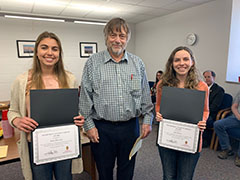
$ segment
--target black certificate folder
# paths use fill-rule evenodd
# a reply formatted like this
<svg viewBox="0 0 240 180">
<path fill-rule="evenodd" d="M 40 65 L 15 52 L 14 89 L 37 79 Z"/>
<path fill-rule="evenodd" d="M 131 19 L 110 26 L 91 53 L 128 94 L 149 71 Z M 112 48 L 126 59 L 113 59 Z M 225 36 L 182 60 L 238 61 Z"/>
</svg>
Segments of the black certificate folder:
<svg viewBox="0 0 240 180">
<path fill-rule="evenodd" d="M 204 107 L 205 95 L 205 91 L 194 90 L 183 88 L 168 87 L 164 86 L 162 90 L 162 94 L 160 108 L 160 113 L 162 114 L 163 118 L 173 120 L 189 123 L 197 124 L 198 122 L 202 120 Z"/>
<path fill-rule="evenodd" d="M 73 117 L 78 115 L 78 91 L 77 87 L 72 89 L 46 89 L 34 90 L 30 90 L 30 110 L 31 118 L 38 122 L 40 127 L 54 126 L 66 124 L 74 123 Z"/>
</svg>

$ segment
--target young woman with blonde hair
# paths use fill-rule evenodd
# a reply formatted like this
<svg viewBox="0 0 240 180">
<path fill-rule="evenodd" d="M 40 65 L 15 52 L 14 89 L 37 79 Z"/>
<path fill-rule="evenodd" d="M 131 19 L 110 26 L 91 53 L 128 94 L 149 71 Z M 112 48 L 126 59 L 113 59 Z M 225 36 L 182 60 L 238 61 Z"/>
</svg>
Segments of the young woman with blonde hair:
<svg viewBox="0 0 240 180">
<path fill-rule="evenodd" d="M 59 161 L 40 165 L 36 165 L 33 163 L 31 143 L 30 133 L 39 125 L 34 119 L 30 118 L 30 104 L 29 93 L 31 89 L 47 89 L 70 88 L 74 88 L 78 87 L 74 75 L 64 69 L 62 56 L 63 54 L 61 43 L 58 37 L 54 33 L 48 32 L 44 32 L 39 35 L 36 41 L 34 49 L 33 66 L 30 70 L 18 76 L 13 85 L 11 91 L 10 109 L 9 110 L 8 117 L 11 125 L 20 130 L 20 139 L 18 143 L 18 147 L 24 178 L 28 180 L 34 179 L 35 180 L 51 180 L 54 173 L 55 179 L 67 180 L 71 180 L 72 176 L 71 172 L 76 173 L 80 173 L 82 170 L 82 160 L 80 159 Z M 77 126 L 82 126 L 84 122 L 84 118 L 81 116 L 76 116 L 73 120 Z"/>
</svg>

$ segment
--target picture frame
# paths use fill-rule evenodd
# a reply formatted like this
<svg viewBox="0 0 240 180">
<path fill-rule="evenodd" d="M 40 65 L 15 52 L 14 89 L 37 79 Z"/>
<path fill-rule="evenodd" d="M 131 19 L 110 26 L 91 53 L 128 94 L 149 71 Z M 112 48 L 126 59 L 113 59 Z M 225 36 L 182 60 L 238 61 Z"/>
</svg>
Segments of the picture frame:
<svg viewBox="0 0 240 180">
<path fill-rule="evenodd" d="M 16 42 L 17 46 L 17 50 L 18 58 L 29 58 L 33 57 L 34 51 L 35 41 L 33 40 L 17 40 Z"/>
<path fill-rule="evenodd" d="M 91 55 L 98 52 L 97 43 L 95 42 L 80 42 L 80 57 L 83 58 L 87 58 L 91 56 L 89 55 Z"/>
</svg>

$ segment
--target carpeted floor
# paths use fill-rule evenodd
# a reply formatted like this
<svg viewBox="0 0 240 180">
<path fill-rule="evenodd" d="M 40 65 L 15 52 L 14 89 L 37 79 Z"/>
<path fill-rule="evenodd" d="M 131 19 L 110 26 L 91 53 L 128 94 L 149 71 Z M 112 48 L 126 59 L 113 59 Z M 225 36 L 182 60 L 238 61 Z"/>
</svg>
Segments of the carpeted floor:
<svg viewBox="0 0 240 180">
<path fill-rule="evenodd" d="M 225 160 L 222 160 L 217 157 L 218 152 L 211 150 L 208 148 L 204 148 L 201 153 L 200 159 L 199 160 L 195 171 L 194 180 L 236 180 L 240 179 L 240 168 L 235 166 L 234 161 L 235 156 L 232 156 Z M 153 129 L 150 135 L 143 142 L 143 146 L 138 153 L 135 171 L 134 176 L 134 180 L 158 180 L 162 179 L 162 168 L 159 155 L 158 150 L 156 146 L 156 142 L 158 127 L 157 125 L 153 125 Z"/>
<path fill-rule="evenodd" d="M 236 180 L 240 179 L 240 168 L 234 165 L 234 160 L 235 156 L 232 156 L 225 160 L 222 160 L 216 157 L 218 152 L 213 151 L 208 148 L 204 148 L 202 152 L 201 151 L 201 156 L 197 165 L 194 177 L 194 180 Z M 143 145 L 139 152 L 138 152 L 134 176 L 133 180 L 158 180 L 162 179 L 162 169 L 160 159 L 156 145 L 157 131 L 157 125 L 153 125 L 153 129 L 150 135 L 143 141 Z M 20 162 L 17 162 L 9 164 L 0 166 L 0 180 L 23 180 L 23 175 L 22 177 L 21 171 Z M 90 176 L 85 172 L 79 175 L 74 175 L 73 180 L 90 180 Z"/>
</svg>

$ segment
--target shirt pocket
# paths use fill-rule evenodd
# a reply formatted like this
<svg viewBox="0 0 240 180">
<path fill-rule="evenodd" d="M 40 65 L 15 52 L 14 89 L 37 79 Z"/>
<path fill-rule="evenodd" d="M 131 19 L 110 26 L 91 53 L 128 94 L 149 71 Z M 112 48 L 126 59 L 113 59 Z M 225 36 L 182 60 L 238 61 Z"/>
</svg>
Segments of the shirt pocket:
<svg viewBox="0 0 240 180">
<path fill-rule="evenodd" d="M 141 94 L 141 78 L 136 75 L 132 74 L 130 79 L 129 84 L 130 94 L 134 96 L 140 96 Z"/>
</svg>

